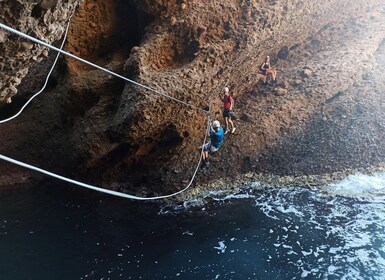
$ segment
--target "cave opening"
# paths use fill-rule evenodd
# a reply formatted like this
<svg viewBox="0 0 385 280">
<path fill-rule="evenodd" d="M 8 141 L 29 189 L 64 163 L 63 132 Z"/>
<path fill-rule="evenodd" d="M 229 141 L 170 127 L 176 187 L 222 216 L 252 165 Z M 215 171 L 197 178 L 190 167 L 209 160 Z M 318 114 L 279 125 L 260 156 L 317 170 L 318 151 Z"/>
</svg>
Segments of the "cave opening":
<svg viewBox="0 0 385 280">
<path fill-rule="evenodd" d="M 154 19 L 154 16 L 143 11 L 139 9 L 133 0 L 128 1 L 124 0 L 116 0 L 115 10 L 117 23 L 117 27 L 113 35 L 109 38 L 110 42 L 106 42 L 110 46 L 102 48 L 99 53 L 99 57 L 102 58 L 108 55 L 111 51 L 111 49 L 119 50 L 120 49 L 129 50 L 133 47 L 139 45 L 145 33 L 146 27 L 152 23 Z"/>
</svg>

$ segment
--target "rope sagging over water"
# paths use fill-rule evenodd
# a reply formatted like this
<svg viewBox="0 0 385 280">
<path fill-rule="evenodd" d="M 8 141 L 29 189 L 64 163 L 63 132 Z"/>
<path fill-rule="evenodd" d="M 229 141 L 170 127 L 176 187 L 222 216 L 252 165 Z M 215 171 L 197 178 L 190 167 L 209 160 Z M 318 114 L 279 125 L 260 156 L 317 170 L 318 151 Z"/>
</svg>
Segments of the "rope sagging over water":
<svg viewBox="0 0 385 280">
<path fill-rule="evenodd" d="M 188 185 L 183 189 L 177 192 L 167 195 L 152 197 L 140 197 L 95 186 L 71 179 L 35 166 L 17 160 L 0 154 L 0 159 L 8 162 L 58 179 L 64 181 L 86 188 L 108 194 L 119 197 L 137 200 L 152 200 L 169 198 L 177 195 L 187 190 L 192 184 L 199 169 L 202 159 L 201 155 L 203 151 L 206 141 L 210 126 L 210 121 L 211 103 L 208 111 L 163 93 L 148 86 L 141 84 L 102 67 L 62 50 L 66 39 L 70 22 L 68 24 L 63 41 L 61 45 L 60 49 L 33 37 L 0 23 L 0 28 L 1 28 L 37 43 L 45 46 L 58 52 L 56 59 L 46 79 L 44 86 L 39 92 L 32 96 L 17 114 L 7 119 L 0 121 L 0 124 L 7 122 L 17 117 L 33 99 L 41 93 L 45 88 L 49 78 L 56 64 L 60 54 L 64 54 L 91 66 L 115 76 L 124 80 L 168 98 L 186 106 L 190 107 L 207 114 L 207 125 L 205 130 L 205 134 L 197 166 Z"/>
<path fill-rule="evenodd" d="M 183 189 L 177 192 L 167 195 L 152 197 L 140 197 L 124 193 L 111 190 L 96 186 L 88 184 L 62 176 L 52 172 L 46 170 L 11 158 L 0 154 L 0 159 L 19 166 L 50 176 L 63 181 L 77 185 L 81 187 L 93 190 L 115 196 L 129 199 L 146 201 L 144 200 L 153 200 L 169 198 L 178 195 L 183 192 L 187 190 L 192 184 L 199 169 L 202 159 L 201 154 L 203 151 L 204 145 L 206 141 L 209 129 L 209 121 L 208 119 L 207 124 L 205 131 L 205 135 L 203 143 L 199 157 L 200 157 L 196 168 L 188 185 Z"/>
</svg>

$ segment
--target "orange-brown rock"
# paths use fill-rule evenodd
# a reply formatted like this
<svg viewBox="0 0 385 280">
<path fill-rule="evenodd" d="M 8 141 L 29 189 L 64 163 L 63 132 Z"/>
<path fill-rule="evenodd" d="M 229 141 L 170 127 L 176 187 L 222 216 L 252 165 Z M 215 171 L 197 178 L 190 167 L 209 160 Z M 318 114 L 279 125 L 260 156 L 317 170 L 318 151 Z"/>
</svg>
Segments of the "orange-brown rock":
<svg viewBox="0 0 385 280">
<path fill-rule="evenodd" d="M 224 86 L 228 86 L 235 99 L 236 133 L 227 135 L 222 150 L 211 158 L 213 162 L 207 170 L 198 173 L 198 180 L 203 181 L 250 171 L 274 172 L 280 174 L 320 173 L 350 167 L 376 164 L 384 161 L 384 142 L 381 123 L 384 116 L 381 94 L 384 88 L 384 64 L 385 12 L 382 0 L 274 1 L 221 0 L 163 1 L 122 1 L 83 0 L 72 18 L 66 50 L 166 94 L 203 109 L 211 105 L 213 118 L 222 120 L 220 99 Z M 93 182 L 119 186 L 139 194 L 166 193 L 184 186 L 191 176 L 199 158 L 198 148 L 203 140 L 207 116 L 198 110 L 188 107 L 66 57 L 56 69 L 50 87 L 20 118 L 2 126 L 1 152 L 55 171 Z M 43 61 L 38 65 L 21 60 L 12 67 L 2 66 L 12 59 L 23 39 L 0 33 L 0 47 L 7 50 L 0 63 L 3 70 L 1 78 L 2 100 L 13 97 L 14 103 L 1 106 L 1 116 L 6 117 L 17 109 L 44 78 L 42 74 L 52 60 L 52 51 L 47 59 L 43 47 L 24 45 L 22 57 L 39 57 Z M 36 178 L 35 174 L 0 162 L 0 186 Z M 258 68 L 266 55 L 270 55 L 278 74 L 278 84 L 261 85 L 255 81 Z M 40 4 L 40 15 L 58 10 L 71 16 L 77 1 L 59 1 Z M 10 22 L 23 31 L 36 30 L 43 18 L 33 19 L 23 18 L 23 13 L 7 14 Z M 50 42 L 59 40 L 63 33 L 62 28 L 51 37 Z M 63 26 L 64 16 L 58 16 L 58 22 L 51 20 L 52 24 Z M 18 81 L 18 93 L 10 91 Z M 7 9 L 7 3 L 0 2 Z"/>
</svg>

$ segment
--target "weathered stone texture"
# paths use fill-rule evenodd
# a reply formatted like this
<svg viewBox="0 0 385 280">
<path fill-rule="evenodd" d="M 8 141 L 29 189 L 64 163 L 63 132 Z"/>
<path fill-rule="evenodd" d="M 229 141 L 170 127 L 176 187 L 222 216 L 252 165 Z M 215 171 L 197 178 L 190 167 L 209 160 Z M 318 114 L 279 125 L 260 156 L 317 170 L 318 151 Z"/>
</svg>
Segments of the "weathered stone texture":
<svg viewBox="0 0 385 280">
<path fill-rule="evenodd" d="M 80 1 L 78 0 L 54 0 L 32 1 L 21 1 L 0 1 L 0 19 L 1 23 L 48 43 L 52 43 L 62 38 L 71 17 Z M 17 87 L 28 72 L 29 68 L 39 63 L 48 56 L 48 52 L 47 48 L 13 34 L 0 29 L 0 102 L 10 103 L 13 96 L 17 94 Z"/>
<path fill-rule="evenodd" d="M 206 173 L 199 173 L 198 180 L 205 181 L 214 173 L 218 177 L 253 170 L 281 173 L 302 172 L 327 169 L 322 162 L 332 159 L 336 166 L 348 166 L 361 160 L 358 147 L 350 147 L 356 153 L 344 164 L 345 156 L 334 159 L 332 152 L 326 152 L 317 136 L 326 131 L 334 145 L 341 149 L 348 145 L 340 139 L 354 121 L 358 107 L 376 111 L 379 119 L 370 114 L 365 120 L 375 126 L 384 111 L 377 103 L 382 88 L 380 68 L 383 50 L 385 8 L 382 0 L 327 0 L 323 1 L 251 0 L 131 0 L 83 0 L 72 18 L 66 50 L 150 87 L 203 109 L 211 105 L 213 118 L 222 120 L 222 105 L 219 98 L 226 84 L 236 100 L 237 131 L 235 135 L 227 135 L 223 148 L 213 159 L 214 163 Z M 17 127 L 10 124 L 4 128 L 5 134 L 1 143 L 11 154 L 18 155 L 36 163 L 43 157 L 48 166 L 60 158 L 58 169 L 139 193 L 166 192 L 159 185 L 165 186 L 167 192 L 186 184 L 199 158 L 197 150 L 203 138 L 207 116 L 200 111 L 184 106 L 66 57 L 54 78 L 58 84 L 50 93 L 50 102 L 46 101 L 31 109 Z M 50 43 L 61 39 L 68 20 L 76 9 L 78 1 L 58 1 L 32 1 L 0 2 L 1 21 Z M 1 101 L 5 102 L 17 93 L 18 86 L 31 68 L 48 55 L 46 49 L 10 34 L 0 31 L 0 75 Z M 266 55 L 270 55 L 274 67 L 278 68 L 278 84 L 264 86 L 255 81 L 258 67 Z M 373 132 L 371 139 L 377 139 L 372 162 L 381 162 L 384 139 Z M 338 137 L 325 127 L 315 130 L 311 123 L 335 125 Z M 9 177 L 4 172 L 3 182 L 15 181 L 15 176 Z M 25 146 L 34 151 L 31 155 L 22 154 Z M 357 87 L 368 93 L 365 99 L 359 95 Z M 29 126 L 22 122 L 34 118 L 36 124 Z M 339 103 L 339 92 L 346 97 L 346 103 Z M 30 144 L 31 134 L 36 143 L 45 140 L 44 144 Z M 45 153 L 47 149 L 58 152 L 49 157 Z M 367 107 L 360 105 L 363 100 L 370 100 Z M 361 122 L 356 128 L 361 133 L 364 127 Z M 311 153 L 315 154 L 317 162 L 312 161 Z M 342 108 L 346 113 L 336 114 Z"/>
</svg>

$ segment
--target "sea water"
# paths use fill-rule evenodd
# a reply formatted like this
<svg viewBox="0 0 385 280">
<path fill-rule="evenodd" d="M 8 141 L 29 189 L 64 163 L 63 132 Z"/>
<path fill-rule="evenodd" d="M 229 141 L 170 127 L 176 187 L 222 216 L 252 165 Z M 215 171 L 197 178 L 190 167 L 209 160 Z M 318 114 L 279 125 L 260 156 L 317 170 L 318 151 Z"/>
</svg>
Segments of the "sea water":
<svg viewBox="0 0 385 280">
<path fill-rule="evenodd" d="M 302 187 L 260 188 L 257 181 L 238 194 L 211 193 L 202 198 L 175 205 L 160 205 L 114 198 L 65 185 L 22 188 L 0 192 L 0 279 L 211 279 L 385 279 L 385 174 L 377 174 L 372 176 L 362 175 L 351 176 L 340 182 L 316 189 Z"/>
</svg>

